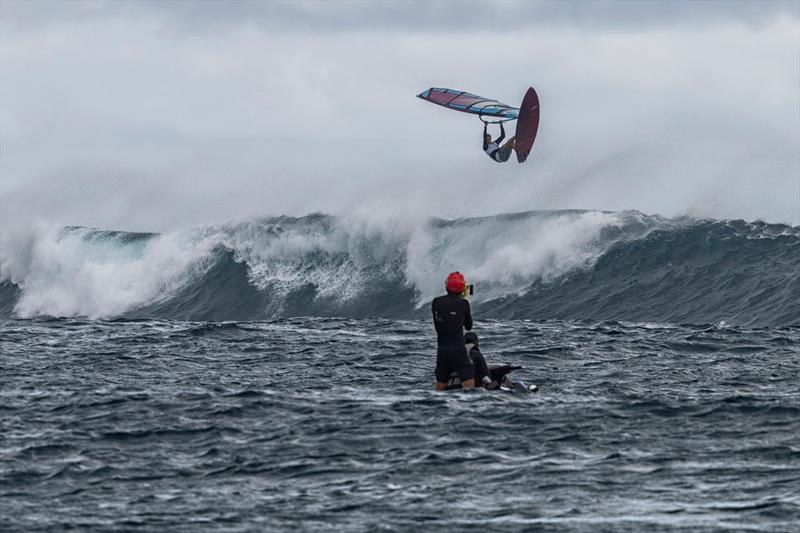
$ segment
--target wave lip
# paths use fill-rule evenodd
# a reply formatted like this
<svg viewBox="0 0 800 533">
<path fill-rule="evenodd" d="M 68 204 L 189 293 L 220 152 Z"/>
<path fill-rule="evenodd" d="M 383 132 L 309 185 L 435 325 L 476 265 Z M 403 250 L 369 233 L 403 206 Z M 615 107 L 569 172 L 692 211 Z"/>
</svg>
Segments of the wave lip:
<svg viewBox="0 0 800 533">
<path fill-rule="evenodd" d="M 69 227 L 58 231 L 44 230 L 36 233 L 29 247 L 30 259 L 20 280 L 15 284 L 18 290 L 13 312 L 22 319 L 41 316 L 105 318 L 120 316 L 138 307 L 167 298 L 187 282 L 201 278 L 209 266 L 209 261 L 215 242 L 179 232 L 161 235 L 107 231 L 78 227 Z M 4 272 L 2 278 L 12 277 Z M 3 294 L 11 290 L 4 288 Z"/>
<path fill-rule="evenodd" d="M 101 318 L 134 317 L 199 320 L 250 320 L 294 316 L 330 316 L 403 318 L 427 316 L 427 303 L 441 291 L 442 278 L 451 270 L 462 270 L 478 289 L 472 301 L 480 318 L 582 319 L 776 326 L 798 325 L 800 314 L 800 227 L 759 222 L 670 219 L 638 213 L 571 210 L 517 213 L 446 221 L 435 219 L 418 224 L 389 226 L 320 214 L 299 217 L 276 217 L 162 234 L 123 233 L 75 227 L 39 232 L 19 250 L 5 249 L 0 287 L 0 316 L 7 318 L 48 316 Z"/>
</svg>

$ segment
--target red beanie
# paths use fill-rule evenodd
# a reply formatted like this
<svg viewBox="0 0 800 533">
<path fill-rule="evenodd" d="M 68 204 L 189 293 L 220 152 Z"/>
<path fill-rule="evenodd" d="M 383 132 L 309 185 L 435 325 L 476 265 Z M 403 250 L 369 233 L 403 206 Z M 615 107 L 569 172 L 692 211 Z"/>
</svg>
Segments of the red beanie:
<svg viewBox="0 0 800 533">
<path fill-rule="evenodd" d="M 464 291 L 466 286 L 466 282 L 464 276 L 459 272 L 453 272 L 448 275 L 445 285 L 447 292 L 452 293 L 460 294 Z"/>
</svg>

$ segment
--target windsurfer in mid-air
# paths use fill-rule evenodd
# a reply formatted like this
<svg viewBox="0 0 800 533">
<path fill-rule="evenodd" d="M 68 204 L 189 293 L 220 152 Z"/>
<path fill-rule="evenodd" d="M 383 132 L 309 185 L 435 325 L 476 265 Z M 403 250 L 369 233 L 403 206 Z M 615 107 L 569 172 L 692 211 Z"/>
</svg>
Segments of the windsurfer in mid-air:
<svg viewBox="0 0 800 533">
<path fill-rule="evenodd" d="M 497 162 L 507 162 L 515 146 L 515 137 L 511 137 L 507 142 L 500 147 L 500 144 L 506 136 L 502 122 L 500 124 L 501 135 L 495 140 L 493 142 L 491 136 L 487 130 L 488 124 L 484 121 L 483 140 L 483 149 L 488 156 Z"/>
<path fill-rule="evenodd" d="M 508 161 L 512 151 L 516 153 L 516 158 L 519 163 L 524 163 L 531 151 L 539 126 L 539 101 L 535 89 L 529 87 L 519 108 L 510 106 L 495 100 L 453 89 L 432 87 L 417 95 L 421 99 L 446 108 L 478 116 L 485 125 L 483 132 L 483 149 L 494 161 L 502 163 Z M 515 135 L 504 144 L 500 145 L 505 138 L 503 122 L 517 120 Z M 488 124 L 500 124 L 501 134 L 494 142 L 488 132 Z"/>
</svg>

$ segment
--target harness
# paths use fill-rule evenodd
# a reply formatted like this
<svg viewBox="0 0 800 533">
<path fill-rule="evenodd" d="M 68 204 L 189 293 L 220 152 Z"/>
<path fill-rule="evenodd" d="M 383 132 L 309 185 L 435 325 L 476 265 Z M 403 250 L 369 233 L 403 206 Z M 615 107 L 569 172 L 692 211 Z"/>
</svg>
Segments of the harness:
<svg viewBox="0 0 800 533">
<path fill-rule="evenodd" d="M 495 157 L 500 152 L 500 147 L 497 143 L 493 142 L 489 144 L 486 149 L 485 152 L 489 157 L 498 162 L 502 162 Z"/>
</svg>

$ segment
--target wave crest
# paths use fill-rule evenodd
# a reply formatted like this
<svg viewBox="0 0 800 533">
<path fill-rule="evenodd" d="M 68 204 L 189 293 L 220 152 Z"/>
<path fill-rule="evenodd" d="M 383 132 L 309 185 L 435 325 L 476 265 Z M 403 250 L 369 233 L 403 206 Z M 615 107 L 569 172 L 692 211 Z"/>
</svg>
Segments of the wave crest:
<svg viewBox="0 0 800 533">
<path fill-rule="evenodd" d="M 45 316 L 105 318 L 132 317 L 207 320 L 248 320 L 300 315 L 411 317 L 426 314 L 425 303 L 440 292 L 445 275 L 460 269 L 478 287 L 473 302 L 482 317 L 668 321 L 762 325 L 796 325 L 800 311 L 796 296 L 800 289 L 800 228 L 759 222 L 670 219 L 633 212 L 546 211 L 453 220 L 431 220 L 416 225 L 382 224 L 318 214 L 301 217 L 279 217 L 159 234 L 115 232 L 84 228 L 42 229 L 22 244 L 4 244 L 0 315 L 26 318 Z"/>
</svg>

